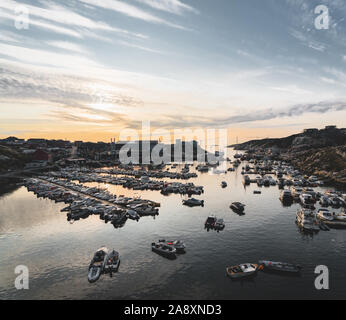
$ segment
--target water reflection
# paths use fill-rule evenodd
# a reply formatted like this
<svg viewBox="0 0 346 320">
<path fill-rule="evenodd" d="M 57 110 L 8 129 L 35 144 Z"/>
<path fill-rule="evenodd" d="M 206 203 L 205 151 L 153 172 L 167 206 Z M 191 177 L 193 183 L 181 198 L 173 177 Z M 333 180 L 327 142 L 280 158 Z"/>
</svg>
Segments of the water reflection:
<svg viewBox="0 0 346 320">
<path fill-rule="evenodd" d="M 240 166 L 234 171 L 229 171 L 225 174 L 215 175 L 203 173 L 188 181 L 204 186 L 204 193 L 197 198 L 204 200 L 204 207 L 187 207 L 182 205 L 182 196 L 178 194 L 164 195 L 157 191 L 146 190 L 137 191 L 110 184 L 86 183 L 84 185 L 104 187 L 112 193 L 132 197 L 139 196 L 161 203 L 160 215 L 141 217 L 139 221 L 128 219 L 117 229 L 110 223 L 106 224 L 96 214 L 74 222 L 68 221 L 66 213 L 59 211 L 67 205 L 46 199 L 39 199 L 23 187 L 16 187 L 0 197 L 0 298 L 36 299 L 40 298 L 97 299 L 120 299 L 124 298 L 145 299 L 167 299 L 178 298 L 185 299 L 294 298 L 344 298 L 346 277 L 343 266 L 346 261 L 346 246 L 345 231 L 333 229 L 313 235 L 302 233 L 295 223 L 295 217 L 299 204 L 293 202 L 290 206 L 283 206 L 279 199 L 280 191 L 278 187 L 261 188 L 261 194 L 253 194 L 259 189 L 256 183 L 244 188 Z M 226 266 L 247 262 L 255 262 L 268 256 L 277 261 L 290 261 L 304 266 L 300 278 L 278 276 L 262 272 L 257 274 L 256 278 L 235 282 L 226 278 L 225 271 Z M 91 286 L 87 280 L 87 270 L 92 254 L 103 244 L 120 252 L 122 261 L 117 277 L 104 277 Z M 151 243 L 157 239 L 183 239 L 187 247 L 186 253 L 173 260 L 165 259 L 151 251 Z M 322 293 L 315 290 L 313 285 L 315 277 L 314 267 L 321 264 L 329 266 L 333 289 Z M 19 264 L 28 265 L 30 272 L 30 292 L 13 289 L 14 267 Z M 222 232 L 206 232 L 205 221 L 211 213 L 224 220 L 226 227 Z M 246 204 L 246 215 L 241 217 L 230 209 L 231 203 L 237 201 Z M 221 188 L 221 181 L 227 181 L 227 187 Z M 318 191 L 325 192 L 323 187 Z"/>
</svg>

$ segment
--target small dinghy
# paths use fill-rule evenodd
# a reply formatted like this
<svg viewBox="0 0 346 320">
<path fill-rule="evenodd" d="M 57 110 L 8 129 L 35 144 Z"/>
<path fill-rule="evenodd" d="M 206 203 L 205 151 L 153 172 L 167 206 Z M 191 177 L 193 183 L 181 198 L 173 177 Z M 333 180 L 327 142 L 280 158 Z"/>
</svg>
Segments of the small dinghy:
<svg viewBox="0 0 346 320">
<path fill-rule="evenodd" d="M 257 264 L 247 263 L 245 263 L 240 265 L 229 267 L 227 267 L 226 270 L 228 276 L 233 279 L 238 279 L 252 276 L 256 275 L 258 266 Z"/>
<path fill-rule="evenodd" d="M 220 231 L 224 229 L 225 228 L 225 224 L 223 219 L 217 219 L 214 226 L 214 229 Z"/>
<path fill-rule="evenodd" d="M 120 260 L 119 253 L 113 249 L 110 253 L 108 253 L 105 259 L 104 268 L 104 273 L 109 273 L 111 278 L 113 272 L 117 272 L 120 264 Z"/>
<path fill-rule="evenodd" d="M 158 243 L 153 243 L 151 244 L 152 248 L 152 252 L 153 251 L 167 258 L 171 259 L 175 259 L 176 257 L 176 250 L 174 247 L 161 242 L 156 242 Z"/>
<path fill-rule="evenodd" d="M 167 245 L 171 246 L 175 248 L 177 253 L 181 253 L 186 251 L 185 250 L 186 247 L 183 241 L 179 240 L 169 240 L 167 241 L 162 239 L 158 241 L 161 243 L 163 243 Z"/>
<path fill-rule="evenodd" d="M 230 207 L 234 212 L 239 213 L 243 213 L 244 211 L 245 205 L 239 202 L 233 202 Z"/>
<path fill-rule="evenodd" d="M 301 266 L 288 263 L 280 262 L 268 261 L 266 260 L 262 260 L 258 262 L 260 266 L 263 266 L 264 270 L 275 271 L 279 272 L 298 273 L 302 270 Z"/>
<path fill-rule="evenodd" d="M 103 248 L 98 249 L 94 255 L 94 256 L 89 266 L 88 279 L 89 282 L 92 283 L 96 282 L 100 277 L 103 272 L 104 268 L 105 259 L 108 253 L 108 249 L 105 247 L 101 247 Z"/>
</svg>

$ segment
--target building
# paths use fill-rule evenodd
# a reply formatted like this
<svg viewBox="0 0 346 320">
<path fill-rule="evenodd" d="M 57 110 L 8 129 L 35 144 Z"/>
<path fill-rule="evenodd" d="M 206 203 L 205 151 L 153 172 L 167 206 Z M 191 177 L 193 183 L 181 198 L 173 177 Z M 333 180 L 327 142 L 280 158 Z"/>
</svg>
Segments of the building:
<svg viewBox="0 0 346 320">
<path fill-rule="evenodd" d="M 44 150 L 38 149 L 32 155 L 32 160 L 34 161 L 38 161 L 51 162 L 52 160 L 52 155 Z"/>
<path fill-rule="evenodd" d="M 310 129 L 305 129 L 304 132 L 304 134 L 308 134 L 308 135 L 317 133 L 320 131 L 316 128 L 308 128 Z"/>
<path fill-rule="evenodd" d="M 334 130 L 338 127 L 335 125 L 328 125 L 330 126 L 326 126 L 325 129 L 326 130 Z"/>
</svg>

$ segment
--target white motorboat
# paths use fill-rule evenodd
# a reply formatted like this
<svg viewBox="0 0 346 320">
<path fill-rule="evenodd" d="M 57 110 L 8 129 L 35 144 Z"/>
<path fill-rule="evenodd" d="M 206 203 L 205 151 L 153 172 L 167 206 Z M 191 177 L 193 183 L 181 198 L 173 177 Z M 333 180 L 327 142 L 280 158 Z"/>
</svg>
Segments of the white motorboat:
<svg viewBox="0 0 346 320">
<path fill-rule="evenodd" d="M 345 222 L 346 222 L 346 214 L 344 210 L 336 214 L 335 213 L 335 217 L 334 215 L 336 221 Z"/>
<path fill-rule="evenodd" d="M 331 212 L 327 209 L 322 208 L 320 209 L 319 209 L 317 213 L 317 217 L 321 220 L 326 221 L 333 221 L 335 218 L 334 213 Z"/>
<path fill-rule="evenodd" d="M 226 268 L 227 275 L 233 279 L 237 279 L 246 277 L 253 276 L 257 273 L 258 265 L 256 264 L 249 263 L 246 263 L 242 264 Z"/>
<path fill-rule="evenodd" d="M 151 244 L 152 248 L 152 252 L 153 251 L 167 258 L 173 259 L 176 258 L 176 249 L 172 246 L 162 242 L 153 243 Z"/>
<path fill-rule="evenodd" d="M 186 247 L 183 241 L 179 240 L 166 240 L 162 239 L 158 241 L 160 242 L 173 247 L 176 249 L 177 253 L 184 252 Z"/>
<path fill-rule="evenodd" d="M 311 232 L 316 232 L 320 230 L 319 223 L 316 218 L 314 213 L 312 210 L 303 208 L 304 209 L 297 210 L 296 219 L 298 226 L 302 228 L 304 231 Z"/>
<path fill-rule="evenodd" d="M 89 266 L 88 279 L 89 282 L 92 283 L 96 282 L 100 277 L 104 270 L 104 266 L 106 257 L 108 253 L 108 249 L 106 247 L 102 247 L 96 251 L 93 257 Z"/>
<path fill-rule="evenodd" d="M 310 194 L 302 193 L 299 198 L 302 205 L 310 205 L 314 203 L 313 196 Z"/>
</svg>

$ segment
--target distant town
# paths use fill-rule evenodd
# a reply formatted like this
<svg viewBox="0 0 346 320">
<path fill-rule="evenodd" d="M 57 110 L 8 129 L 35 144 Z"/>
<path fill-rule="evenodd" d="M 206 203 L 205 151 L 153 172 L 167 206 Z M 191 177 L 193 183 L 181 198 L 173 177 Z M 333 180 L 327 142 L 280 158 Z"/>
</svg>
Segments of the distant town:
<svg viewBox="0 0 346 320">
<path fill-rule="evenodd" d="M 346 181 L 346 128 L 339 129 L 331 124 L 323 129 L 309 128 L 300 133 L 285 138 L 254 140 L 231 146 L 239 150 L 246 150 L 247 153 L 260 159 L 280 159 L 290 162 L 305 172 L 318 175 L 328 181 L 344 185 Z M 0 140 L 0 172 L 3 176 L 19 170 L 26 171 L 63 167 L 71 165 L 98 167 L 116 165 L 120 164 L 119 157 L 120 151 L 127 142 L 111 139 L 110 143 L 102 142 L 91 142 L 41 139 L 31 138 L 26 140 L 11 136 L 5 139 Z M 191 160 L 197 160 L 198 151 L 208 154 L 196 141 L 187 142 L 179 140 L 183 156 L 181 160 L 185 162 L 185 152 L 188 147 L 194 152 Z M 139 156 L 138 164 L 143 163 L 142 150 L 145 144 L 151 150 L 160 143 L 157 139 L 148 141 L 132 141 L 138 144 Z M 171 145 L 172 162 L 177 161 L 174 157 L 178 142 Z"/>
</svg>

